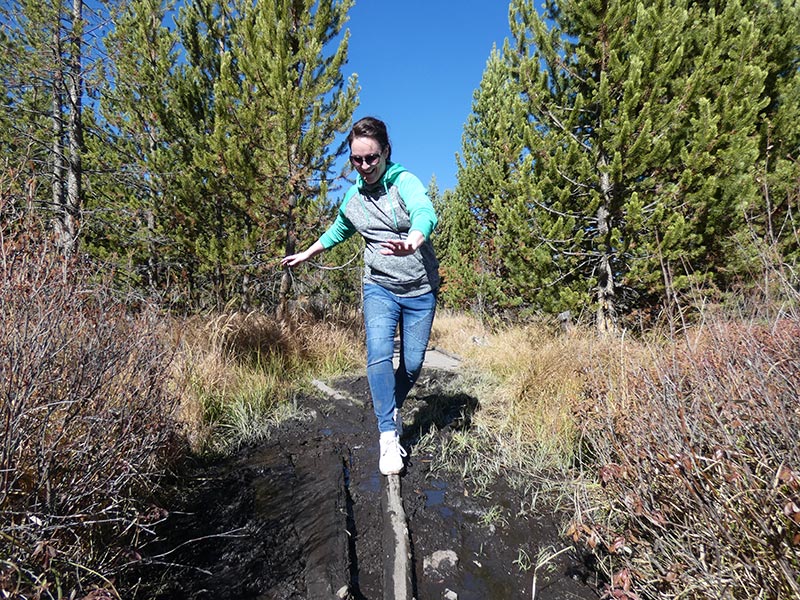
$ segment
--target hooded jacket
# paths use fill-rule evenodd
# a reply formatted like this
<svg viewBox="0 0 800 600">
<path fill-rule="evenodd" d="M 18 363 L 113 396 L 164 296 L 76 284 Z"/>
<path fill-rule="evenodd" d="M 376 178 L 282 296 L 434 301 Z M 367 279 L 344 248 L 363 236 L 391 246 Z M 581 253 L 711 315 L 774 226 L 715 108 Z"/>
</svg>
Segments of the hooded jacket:
<svg viewBox="0 0 800 600">
<path fill-rule="evenodd" d="M 389 162 L 383 176 L 373 186 L 367 186 L 359 174 L 356 183 L 348 190 L 340 205 L 335 221 L 320 238 L 320 242 L 326 250 L 347 239 L 357 232 L 365 239 L 364 257 L 364 282 L 379 285 L 399 296 L 411 297 L 437 290 L 439 285 L 438 263 L 429 237 L 438 222 L 433 206 L 421 181 L 398 164 Z M 426 239 L 414 254 L 406 256 L 382 255 L 380 243 L 392 239 L 406 239 L 411 230 L 420 231 Z"/>
</svg>

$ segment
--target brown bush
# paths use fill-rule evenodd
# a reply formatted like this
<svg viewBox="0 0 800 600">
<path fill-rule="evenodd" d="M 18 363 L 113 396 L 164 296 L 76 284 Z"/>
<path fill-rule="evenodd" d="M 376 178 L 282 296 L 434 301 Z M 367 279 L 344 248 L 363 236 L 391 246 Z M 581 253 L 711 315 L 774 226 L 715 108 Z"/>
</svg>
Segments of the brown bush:
<svg viewBox="0 0 800 600">
<path fill-rule="evenodd" d="M 85 593 L 88 585 L 107 584 L 115 570 L 135 557 L 139 533 L 160 511 L 145 503 L 175 450 L 177 437 L 172 418 L 174 400 L 167 381 L 172 351 L 164 346 L 159 314 L 145 307 L 129 310 L 75 262 L 67 262 L 33 238 L 4 239 L 0 252 L 0 326 L 3 332 L 0 344 L 0 587 L 4 597 L 29 595 L 43 597 Z"/>
<path fill-rule="evenodd" d="M 768 325 L 720 323 L 705 328 L 686 343 L 652 349 L 652 363 L 632 366 L 623 389 L 605 390 L 589 400 L 595 410 L 582 415 L 586 445 L 585 466 L 593 470 L 599 485 L 585 497 L 569 530 L 575 541 L 583 540 L 599 558 L 608 578 L 610 598 L 800 598 L 800 381 L 800 320 L 784 317 Z"/>
</svg>

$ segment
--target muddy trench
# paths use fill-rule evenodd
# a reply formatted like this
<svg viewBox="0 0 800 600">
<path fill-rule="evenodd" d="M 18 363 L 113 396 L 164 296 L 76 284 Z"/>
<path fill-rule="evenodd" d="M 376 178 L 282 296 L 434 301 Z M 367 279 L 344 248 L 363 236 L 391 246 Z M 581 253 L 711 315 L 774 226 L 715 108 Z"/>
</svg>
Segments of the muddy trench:
<svg viewBox="0 0 800 600">
<path fill-rule="evenodd" d="M 558 534 L 561 517 L 548 511 L 520 514 L 517 494 L 500 481 L 487 495 L 475 496 L 460 473 L 430 471 L 435 444 L 418 445 L 422 434 L 435 425 L 439 440 L 467 426 L 478 402 L 467 393 L 446 392 L 455 374 L 449 370 L 426 367 L 415 391 L 404 407 L 405 432 L 402 441 L 409 454 L 405 471 L 395 483 L 408 535 L 407 585 L 396 586 L 391 578 L 397 557 L 387 515 L 391 510 L 390 480 L 378 473 L 378 438 L 365 375 L 342 378 L 323 387 L 325 391 L 297 399 L 307 418 L 290 422 L 275 432 L 268 441 L 221 462 L 193 465 L 182 481 L 180 499 L 172 499 L 167 518 L 154 529 L 154 537 L 140 552 L 143 560 L 119 582 L 138 598 L 179 599 L 241 599 L 286 600 L 302 599 L 399 600 L 497 600 L 523 598 L 534 599 L 598 599 L 588 568 L 574 551 L 564 551 L 537 570 L 532 567 L 541 552 L 557 552 L 570 544 Z"/>
</svg>

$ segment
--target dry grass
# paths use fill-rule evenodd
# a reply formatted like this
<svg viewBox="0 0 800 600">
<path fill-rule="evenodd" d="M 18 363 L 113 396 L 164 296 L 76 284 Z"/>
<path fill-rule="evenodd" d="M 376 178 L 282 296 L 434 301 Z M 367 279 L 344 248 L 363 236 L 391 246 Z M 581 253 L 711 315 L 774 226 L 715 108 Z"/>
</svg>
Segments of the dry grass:
<svg viewBox="0 0 800 600">
<path fill-rule="evenodd" d="M 595 556 L 610 599 L 681 598 L 796 598 L 800 596 L 800 324 L 797 315 L 728 321 L 719 314 L 677 337 L 604 337 L 578 329 L 565 335 L 541 326 L 489 328 L 475 318 L 440 311 L 435 322 L 431 343 L 465 359 L 458 390 L 480 400 L 468 429 L 456 431 L 440 445 L 438 464 L 460 468 L 477 490 L 486 489 L 494 477 L 505 476 L 524 494 L 520 510 L 533 511 L 543 493 L 574 512 L 566 533 Z M 141 536 L 164 512 L 146 502 L 187 435 L 194 450 L 228 451 L 241 443 L 262 439 L 285 418 L 302 417 L 294 400 L 303 382 L 348 370 L 364 361 L 359 318 L 329 322 L 300 317 L 286 324 L 260 313 L 236 313 L 172 322 L 148 307 L 131 308 L 113 299 L 106 288 L 29 239 L 5 240 L 0 248 L 0 317 L 4 335 L 0 343 L 0 592 L 5 597 L 83 597 L 94 585 L 117 597 L 112 576 L 133 559 Z"/>
<path fill-rule="evenodd" d="M 477 353 L 475 351 L 489 333 L 489 329 L 473 316 L 444 309 L 437 309 L 431 333 L 430 344 L 449 353 L 462 357 L 468 357 Z"/>
<path fill-rule="evenodd" d="M 480 408 L 472 418 L 472 427 L 468 434 L 456 436 L 444 453 L 447 457 L 457 454 L 468 461 L 462 468 L 480 491 L 499 473 L 510 476 L 531 493 L 538 493 L 541 487 L 556 484 L 556 479 L 545 475 L 552 472 L 564 473 L 575 461 L 580 431 L 574 416 L 574 406 L 583 396 L 587 383 L 586 374 L 600 364 L 610 372 L 619 362 L 619 349 L 611 339 L 604 340 L 588 334 L 559 335 L 544 326 L 511 327 L 492 331 L 485 328 L 475 319 L 466 315 L 438 314 L 434 333 L 437 346 L 453 349 L 464 359 L 463 375 L 459 384 L 462 390 L 479 399 Z"/>
<path fill-rule="evenodd" d="M 502 473 L 525 494 L 520 510 L 533 510 L 543 493 L 575 513 L 565 533 L 595 557 L 609 597 L 625 600 L 652 598 L 757 598 L 784 599 L 800 597 L 800 347 L 800 318 L 784 315 L 768 319 L 727 321 L 718 314 L 675 338 L 651 333 L 648 339 L 597 336 L 592 330 L 558 334 L 541 327 L 516 327 L 488 332 L 475 320 L 447 315 L 439 322 L 441 344 L 451 344 L 466 361 L 461 386 L 481 403 L 470 430 L 453 434 L 441 449 L 438 464 L 460 469 L 479 491 Z"/>
<path fill-rule="evenodd" d="M 293 400 L 295 394 L 313 377 L 325 377 L 348 370 L 362 360 L 362 344 L 355 318 L 348 323 L 331 323 L 306 319 L 284 323 L 262 312 L 226 314 L 203 318 L 198 317 L 182 323 L 176 329 L 176 337 L 180 350 L 175 365 L 175 377 L 188 392 L 181 398 L 180 417 L 188 424 L 193 447 L 197 450 L 227 451 L 241 444 L 265 439 L 271 430 L 287 418 L 302 417 Z"/>
<path fill-rule="evenodd" d="M 506 465 L 528 472 L 539 472 L 568 465 L 572 460 L 576 434 L 570 410 L 575 397 L 580 394 L 580 356 L 574 340 L 554 337 L 540 328 L 527 327 L 503 331 L 490 336 L 480 355 L 467 361 L 480 372 L 491 374 L 491 379 L 498 383 L 480 399 L 482 410 L 472 419 L 478 430 L 493 436 Z M 563 360 L 568 355 L 574 357 L 574 361 Z"/>
</svg>

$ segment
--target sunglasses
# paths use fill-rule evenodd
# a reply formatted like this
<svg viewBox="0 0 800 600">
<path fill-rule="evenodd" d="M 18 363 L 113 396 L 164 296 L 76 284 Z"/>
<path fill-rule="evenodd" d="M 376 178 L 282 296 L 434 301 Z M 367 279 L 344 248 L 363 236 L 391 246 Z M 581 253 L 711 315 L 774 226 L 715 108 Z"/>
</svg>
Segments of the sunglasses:
<svg viewBox="0 0 800 600">
<path fill-rule="evenodd" d="M 367 166 L 371 166 L 377 162 L 380 159 L 381 155 L 380 153 L 377 153 L 364 156 L 357 156 L 351 154 L 349 158 L 350 162 L 355 165 L 360 166 L 365 163 Z"/>
</svg>

